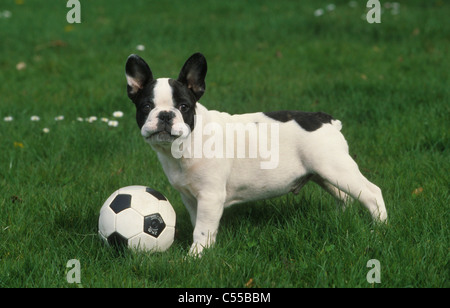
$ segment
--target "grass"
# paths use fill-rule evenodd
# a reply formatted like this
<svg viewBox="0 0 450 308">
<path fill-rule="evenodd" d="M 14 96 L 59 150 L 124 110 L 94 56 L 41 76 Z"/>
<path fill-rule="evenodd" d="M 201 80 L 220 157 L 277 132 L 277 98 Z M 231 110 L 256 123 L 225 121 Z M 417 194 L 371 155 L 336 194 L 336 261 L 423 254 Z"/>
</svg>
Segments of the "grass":
<svg viewBox="0 0 450 308">
<path fill-rule="evenodd" d="M 0 287 L 72 287 L 66 282 L 67 263 L 71 258 L 80 260 L 82 286 L 90 287 L 449 287 L 449 89 L 448 85 L 449 23 L 450 5 L 443 1 L 403 1 L 397 15 L 385 8 L 380 24 L 369 24 L 361 18 L 365 11 L 365 1 L 358 1 L 356 8 L 349 6 L 347 1 L 335 1 L 336 9 L 315 18 L 314 11 L 327 5 L 326 1 L 212 1 L 199 3 L 194 1 L 81 1 L 82 24 L 67 24 L 65 1 L 18 0 L 0 3 L 0 13 L 9 10 L 12 16 L 0 18 L 0 261 Z M 374 225 L 366 211 L 356 203 L 343 213 L 331 197 L 311 183 L 298 194 L 226 209 L 221 222 L 217 244 L 199 260 L 185 259 L 192 237 L 192 226 L 178 194 L 168 183 L 154 153 L 141 139 L 134 118 L 134 108 L 125 94 L 124 62 L 130 53 L 138 53 L 147 60 L 156 77 L 176 77 L 184 61 L 195 51 L 202 51 L 208 59 L 207 91 L 201 102 L 209 108 L 235 113 L 289 109 L 328 112 L 342 121 L 351 152 L 365 175 L 382 188 L 389 216 L 387 226 Z M 177 235 L 173 246 L 165 253 L 150 255 L 126 251 L 120 254 L 102 245 L 97 236 L 97 222 L 100 206 L 116 188 L 133 184 L 149 185 L 165 194 L 177 211 Z M 125 112 L 116 128 L 101 122 L 77 122 L 77 117 L 111 117 L 116 109 Z M 369 284 L 366 280 L 369 259 L 379 259 L 381 266 L 381 284 Z M 16 70 L 18 62 L 26 63 L 26 69 Z M 30 122 L 31 115 L 39 115 L 40 121 Z M 135 50 L 140 43 L 146 47 L 145 51 Z M 64 115 L 64 121 L 54 121 L 57 115 Z M 3 121 L 8 116 L 15 118 L 10 122 Z"/>
</svg>

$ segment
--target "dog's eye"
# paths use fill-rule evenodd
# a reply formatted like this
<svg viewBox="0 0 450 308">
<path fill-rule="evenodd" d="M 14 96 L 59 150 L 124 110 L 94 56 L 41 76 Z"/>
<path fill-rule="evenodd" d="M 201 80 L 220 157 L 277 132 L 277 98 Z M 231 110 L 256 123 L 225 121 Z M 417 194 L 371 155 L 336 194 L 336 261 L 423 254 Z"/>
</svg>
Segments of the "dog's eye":
<svg viewBox="0 0 450 308">
<path fill-rule="evenodd" d="M 146 104 L 144 104 L 141 109 L 142 111 L 142 112 L 146 113 L 150 113 L 151 109 L 152 109 L 150 104 L 148 103 Z"/>
<path fill-rule="evenodd" d="M 183 113 L 188 111 L 189 110 L 189 106 L 186 104 L 180 104 L 179 107 L 178 107 L 181 112 L 183 112 Z"/>
</svg>

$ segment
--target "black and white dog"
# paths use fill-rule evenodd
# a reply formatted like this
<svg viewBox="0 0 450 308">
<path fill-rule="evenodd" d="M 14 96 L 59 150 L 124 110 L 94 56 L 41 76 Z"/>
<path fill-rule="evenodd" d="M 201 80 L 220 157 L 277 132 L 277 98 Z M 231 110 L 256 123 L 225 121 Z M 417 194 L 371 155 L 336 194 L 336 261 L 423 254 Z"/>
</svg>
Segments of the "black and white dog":
<svg viewBox="0 0 450 308">
<path fill-rule="evenodd" d="M 194 230 L 190 255 L 200 255 L 203 249 L 212 245 L 215 241 L 223 209 L 234 204 L 278 196 L 291 192 L 296 193 L 310 180 L 318 184 L 338 199 L 347 202 L 353 198 L 358 200 L 367 208 L 374 219 L 383 222 L 388 218 L 381 190 L 362 175 L 357 165 L 349 154 L 347 143 L 340 131 L 342 126 L 340 121 L 324 113 L 316 112 L 287 111 L 261 112 L 237 115 L 208 110 L 198 102 L 205 92 L 206 60 L 202 54 L 196 53 L 186 61 L 177 79 L 161 78 L 155 80 L 147 63 L 137 55 L 130 55 L 126 64 L 127 94 L 136 106 L 136 119 L 142 135 L 156 152 L 171 185 L 181 193 L 181 197 L 190 215 Z"/>
</svg>

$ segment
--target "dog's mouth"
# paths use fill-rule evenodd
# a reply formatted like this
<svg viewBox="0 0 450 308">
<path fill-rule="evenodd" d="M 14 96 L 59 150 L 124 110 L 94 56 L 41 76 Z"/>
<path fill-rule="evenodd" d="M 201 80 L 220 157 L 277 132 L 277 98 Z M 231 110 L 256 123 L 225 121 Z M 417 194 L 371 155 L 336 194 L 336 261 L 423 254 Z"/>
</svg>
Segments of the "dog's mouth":
<svg viewBox="0 0 450 308">
<path fill-rule="evenodd" d="M 150 142 L 153 143 L 170 143 L 174 141 L 178 136 L 171 135 L 171 133 L 165 130 L 161 130 L 163 131 L 158 131 L 151 134 L 147 137 L 145 139 Z"/>
<path fill-rule="evenodd" d="M 162 125 L 158 127 L 153 131 L 146 131 L 143 135 L 145 139 L 148 143 L 155 144 L 169 144 L 178 138 L 187 136 L 190 132 L 189 127 L 183 123 L 181 124 L 175 124 L 171 126 L 167 125 Z"/>
</svg>

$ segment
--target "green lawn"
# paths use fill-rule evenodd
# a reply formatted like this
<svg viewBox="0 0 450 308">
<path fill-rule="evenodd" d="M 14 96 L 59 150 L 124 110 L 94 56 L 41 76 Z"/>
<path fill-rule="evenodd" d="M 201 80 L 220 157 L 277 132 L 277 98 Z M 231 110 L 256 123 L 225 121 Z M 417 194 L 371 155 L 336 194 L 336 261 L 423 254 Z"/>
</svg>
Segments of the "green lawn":
<svg viewBox="0 0 450 308">
<path fill-rule="evenodd" d="M 67 261 L 78 258 L 81 266 L 81 285 L 87 287 L 450 287 L 449 262 L 449 138 L 450 4 L 446 1 L 402 1 L 398 9 L 384 8 L 380 24 L 368 24 L 364 18 L 366 1 L 334 1 L 335 9 L 328 11 L 328 1 L 203 1 L 183 0 L 161 1 L 81 0 L 81 24 L 67 24 L 66 1 L 8 0 L 0 4 L 0 287 L 74 287 L 66 281 Z M 357 202 L 343 213 L 332 197 L 313 184 L 308 184 L 298 196 L 293 195 L 234 207 L 224 212 L 216 245 L 199 260 L 185 259 L 192 240 L 192 226 L 179 196 L 167 181 L 154 152 L 142 140 L 134 118 L 134 107 L 127 97 L 124 67 L 128 54 L 137 53 L 146 59 L 156 77 L 176 77 L 185 59 L 200 50 L 208 59 L 207 91 L 200 101 L 209 108 L 235 113 L 289 109 L 326 112 L 341 120 L 352 153 L 365 176 L 382 188 L 390 222 L 384 226 L 373 224 L 368 213 Z M 177 233 L 174 244 L 167 252 L 151 255 L 127 251 L 119 253 L 103 245 L 97 235 L 98 214 L 103 202 L 116 189 L 133 184 L 150 186 L 165 194 L 177 211 Z M 369 259 L 380 260 L 381 284 L 367 283 Z M 120 122 L 116 128 L 101 121 L 102 116 Z M 115 119 L 112 113 L 123 110 L 124 117 Z M 94 115 L 99 119 L 91 124 L 85 120 Z M 324 9 L 321 16 L 314 16 L 318 8 Z M 137 45 L 144 45 L 146 50 L 138 51 Z M 40 121 L 29 120 L 36 114 Z"/>
</svg>

